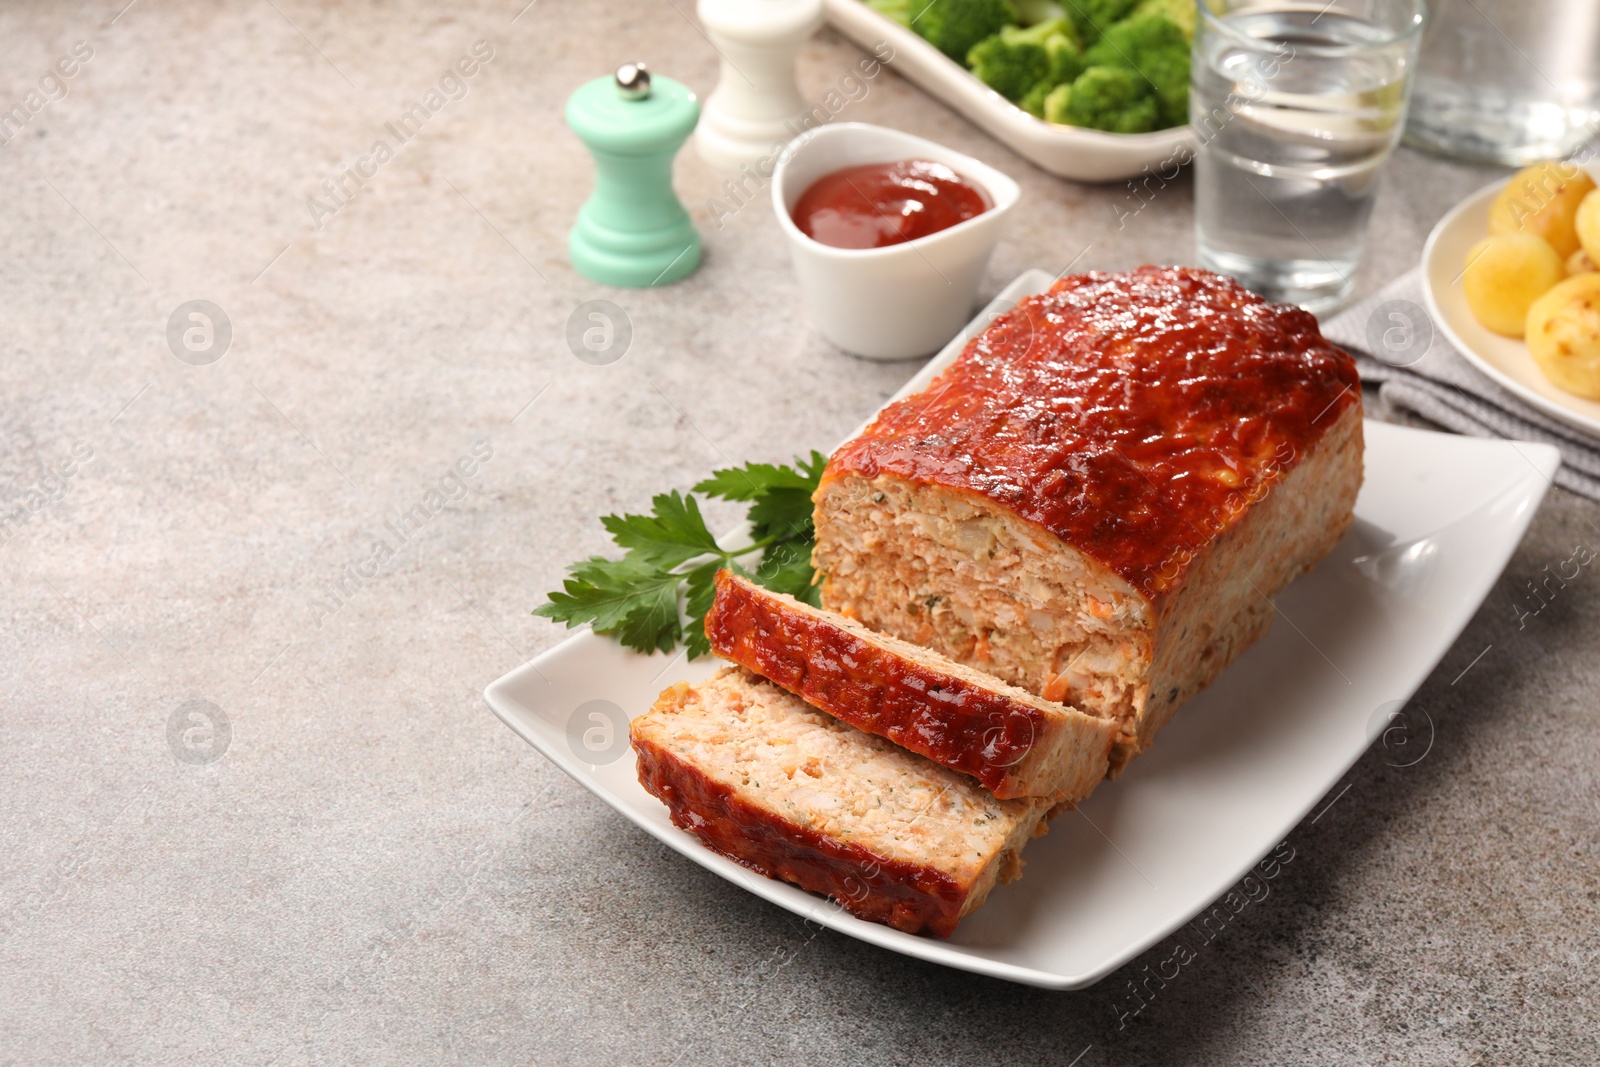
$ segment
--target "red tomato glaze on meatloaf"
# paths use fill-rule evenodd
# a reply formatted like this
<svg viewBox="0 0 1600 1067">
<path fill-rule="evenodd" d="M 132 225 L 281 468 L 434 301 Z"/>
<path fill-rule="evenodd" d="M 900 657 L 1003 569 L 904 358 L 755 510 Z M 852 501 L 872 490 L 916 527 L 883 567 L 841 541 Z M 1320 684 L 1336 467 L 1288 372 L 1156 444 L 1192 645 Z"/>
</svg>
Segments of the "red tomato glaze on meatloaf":
<svg viewBox="0 0 1600 1067">
<path fill-rule="evenodd" d="M 823 479 L 889 473 L 920 483 L 980 494 L 1037 524 L 1114 571 L 1154 600 L 1180 585 L 1190 559 L 1297 462 L 1297 457 L 1361 397 L 1354 359 L 1324 339 L 1313 316 L 1298 307 L 1269 303 L 1228 278 L 1199 269 L 1147 267 L 1124 273 L 1095 272 L 1068 277 L 1001 316 L 924 390 L 888 406 L 867 430 L 833 454 Z"/>
<path fill-rule="evenodd" d="M 708 848 L 768 877 L 787 881 L 832 898 L 853 915 L 910 933 L 926 932 L 947 938 L 957 926 L 968 890 L 934 867 L 893 860 L 777 816 L 674 755 L 665 747 L 646 741 L 634 741 L 639 779 L 644 788 L 667 804 L 673 824 L 696 835 Z"/>
<path fill-rule="evenodd" d="M 851 620 L 774 593 L 724 569 L 716 575 L 716 597 L 704 624 L 713 652 L 772 681 L 825 713 L 979 780 L 996 797 L 1050 796 L 1075 803 L 1088 795 L 1105 775 L 1116 724 L 1040 698 L 926 649 L 872 631 Z"/>
</svg>

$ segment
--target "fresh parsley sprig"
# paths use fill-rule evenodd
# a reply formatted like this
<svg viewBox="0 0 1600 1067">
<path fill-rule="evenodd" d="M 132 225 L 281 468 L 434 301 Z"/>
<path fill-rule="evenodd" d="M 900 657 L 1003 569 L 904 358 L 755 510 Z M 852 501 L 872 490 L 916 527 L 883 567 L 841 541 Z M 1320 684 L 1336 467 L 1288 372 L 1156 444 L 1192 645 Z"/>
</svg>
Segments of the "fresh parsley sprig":
<svg viewBox="0 0 1600 1067">
<path fill-rule="evenodd" d="M 810 558 L 814 537 L 811 500 L 827 459 L 814 450 L 809 458 L 797 457 L 793 466 L 756 463 L 715 471 L 687 495 L 674 491 L 653 496 L 651 514 L 604 515 L 600 522 L 625 554 L 619 560 L 595 556 L 570 566 L 562 590 L 548 593 L 548 602 L 533 612 L 572 627 L 591 622 L 595 632 L 615 636 L 624 646 L 643 652 L 670 651 L 683 641 L 692 659 L 710 653 L 703 622 L 714 597 L 714 574 L 724 566 L 741 571 L 766 587 L 817 604 Z M 749 504 L 750 542 L 740 547 L 724 550 L 706 527 L 695 494 Z M 752 573 L 739 562 L 758 552 L 762 553 Z"/>
</svg>

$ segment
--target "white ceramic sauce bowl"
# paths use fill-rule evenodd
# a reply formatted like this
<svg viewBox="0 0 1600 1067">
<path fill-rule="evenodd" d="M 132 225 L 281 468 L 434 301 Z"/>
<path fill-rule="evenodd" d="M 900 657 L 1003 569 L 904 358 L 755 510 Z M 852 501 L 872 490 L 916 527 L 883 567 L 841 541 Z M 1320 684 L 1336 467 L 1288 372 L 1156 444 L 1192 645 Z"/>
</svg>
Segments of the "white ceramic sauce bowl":
<svg viewBox="0 0 1600 1067">
<path fill-rule="evenodd" d="M 980 283 L 1003 226 L 1020 193 L 1018 185 L 1001 171 L 935 143 L 897 130 L 861 123 L 847 122 L 820 126 L 796 138 L 781 153 L 771 186 L 775 213 L 785 234 L 804 297 L 816 327 L 830 341 L 846 351 L 873 360 L 896 360 L 928 356 L 940 348 L 971 319 Z M 900 244 L 874 249 L 844 249 L 825 245 L 805 235 L 794 223 L 792 213 L 797 200 L 818 178 L 843 167 L 920 158 L 942 164 L 982 190 L 993 206 L 981 214 L 942 231 Z"/>
</svg>

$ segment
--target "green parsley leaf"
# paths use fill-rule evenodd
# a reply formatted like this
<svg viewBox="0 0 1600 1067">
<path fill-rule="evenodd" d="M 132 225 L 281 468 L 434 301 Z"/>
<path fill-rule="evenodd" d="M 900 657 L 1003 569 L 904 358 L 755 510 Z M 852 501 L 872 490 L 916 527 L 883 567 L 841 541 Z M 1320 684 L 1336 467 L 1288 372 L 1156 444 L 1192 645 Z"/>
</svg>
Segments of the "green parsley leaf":
<svg viewBox="0 0 1600 1067">
<path fill-rule="evenodd" d="M 648 516 L 633 514 L 602 516 L 601 523 L 618 545 L 629 550 L 629 555 L 668 568 L 706 554 L 719 552 L 715 538 L 707 528 L 694 497 L 672 492 L 655 496 L 652 500 L 653 514 Z"/>
<path fill-rule="evenodd" d="M 711 607 L 715 597 L 714 579 L 717 571 L 726 565 L 738 566 L 725 560 L 719 559 L 695 568 L 689 572 L 686 578 L 687 592 L 685 606 L 689 621 L 684 630 L 686 647 L 690 659 L 697 659 L 710 653 L 710 646 L 705 629 L 705 618 Z"/>
<path fill-rule="evenodd" d="M 818 604 L 818 588 L 812 585 L 814 574 L 810 559 L 812 544 L 808 538 L 804 541 L 787 541 L 776 544 L 767 549 L 753 577 L 756 582 L 776 592 L 786 593 L 814 606 Z"/>
<path fill-rule="evenodd" d="M 741 467 L 713 471 L 712 477 L 697 484 L 692 491 L 732 501 L 751 501 L 776 489 L 802 490 L 808 497 L 817 487 L 828 457 L 814 450 L 808 458 L 796 458 L 795 466 L 749 463 Z"/>
<path fill-rule="evenodd" d="M 812 509 L 811 497 L 816 489 L 827 460 L 822 453 L 813 451 L 809 458 L 797 458 L 794 466 L 757 463 L 714 471 L 712 477 L 695 485 L 695 491 L 733 501 L 750 501 L 749 516 L 752 537 L 758 541 L 780 540 L 810 535 Z"/>
<path fill-rule="evenodd" d="M 810 561 L 814 538 L 811 498 L 828 460 L 816 450 L 790 465 L 754 464 L 718 470 L 691 491 L 748 504 L 752 543 L 730 550 L 721 548 L 707 528 L 695 496 L 674 491 L 653 496 L 651 514 L 605 515 L 600 521 L 624 555 L 616 560 L 595 556 L 571 566 L 562 590 L 549 593 L 549 601 L 533 613 L 575 627 L 589 622 L 597 633 L 615 636 L 624 646 L 643 652 L 670 651 L 682 640 L 691 659 L 710 654 L 703 621 L 715 598 L 714 576 L 724 566 L 746 573 L 738 560 L 762 552 L 753 577 L 760 584 L 816 605 L 818 596 Z"/>
<path fill-rule="evenodd" d="M 588 622 L 600 633 L 617 633 L 624 644 L 639 651 L 670 650 L 682 634 L 676 605 L 679 577 L 635 559 L 610 560 L 594 556 L 573 566 L 562 590 L 550 593 L 548 603 L 536 609 L 534 614 L 575 626 Z"/>
<path fill-rule="evenodd" d="M 667 652 L 672 650 L 683 635 L 679 617 L 678 594 L 678 582 L 674 575 L 661 575 L 650 580 L 647 589 L 641 589 L 636 607 L 625 616 L 620 625 L 613 629 L 596 629 L 602 633 L 614 633 L 623 645 L 646 654 L 656 650 Z"/>
<path fill-rule="evenodd" d="M 813 506 L 810 490 L 785 487 L 771 488 L 752 502 L 748 513 L 752 537 L 759 541 L 774 539 L 785 540 L 804 535 L 808 537 L 811 529 Z"/>
</svg>

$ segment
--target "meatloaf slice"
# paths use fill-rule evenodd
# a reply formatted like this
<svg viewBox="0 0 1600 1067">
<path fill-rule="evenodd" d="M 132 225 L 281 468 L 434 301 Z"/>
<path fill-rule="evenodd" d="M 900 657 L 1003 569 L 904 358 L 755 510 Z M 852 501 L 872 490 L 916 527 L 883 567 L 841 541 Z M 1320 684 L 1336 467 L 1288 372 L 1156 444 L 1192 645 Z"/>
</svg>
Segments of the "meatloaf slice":
<svg viewBox="0 0 1600 1067">
<path fill-rule="evenodd" d="M 923 647 L 873 632 L 844 616 L 812 607 L 725 570 L 716 576 L 716 598 L 704 624 L 714 652 L 783 686 L 818 709 L 979 780 L 999 799 L 1043 795 L 1074 803 L 1086 797 L 1105 776 L 1117 724 L 1044 699 Z"/>
<path fill-rule="evenodd" d="M 1270 598 L 1331 550 L 1351 523 L 1363 464 L 1360 389 L 1353 359 L 1323 339 L 1311 314 L 1267 302 L 1221 276 L 1194 269 L 1144 267 L 1129 273 L 1070 276 L 1001 317 L 924 390 L 888 406 L 867 429 L 832 455 L 814 499 L 822 604 L 872 628 L 923 645 L 1041 695 L 1119 722 L 1112 770 L 1146 747 L 1171 714 L 1265 631 L 1275 612 Z"/>
<path fill-rule="evenodd" d="M 960 919 L 978 907 L 995 884 L 1019 876 L 1021 849 L 1030 838 L 1044 832 L 1049 799 L 996 800 L 976 782 L 816 710 L 777 685 L 738 667 L 727 667 L 698 685 L 680 683 L 665 690 L 650 711 L 633 722 L 631 732 L 641 785 L 668 805 L 673 823 L 697 836 L 710 848 L 764 874 L 828 896 L 856 916 L 903 930 L 949 936 Z"/>
</svg>

